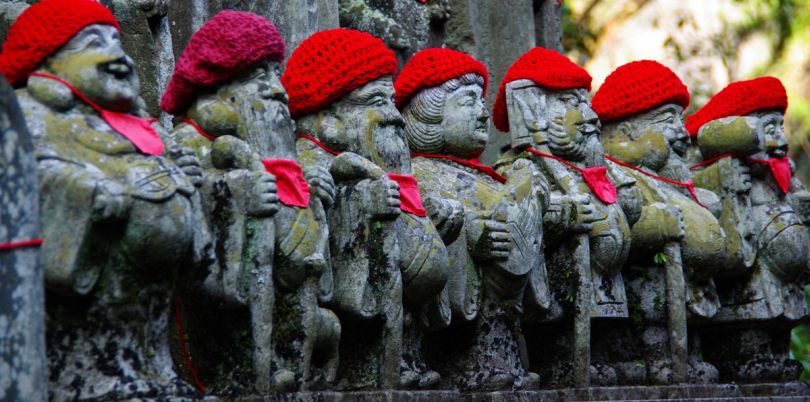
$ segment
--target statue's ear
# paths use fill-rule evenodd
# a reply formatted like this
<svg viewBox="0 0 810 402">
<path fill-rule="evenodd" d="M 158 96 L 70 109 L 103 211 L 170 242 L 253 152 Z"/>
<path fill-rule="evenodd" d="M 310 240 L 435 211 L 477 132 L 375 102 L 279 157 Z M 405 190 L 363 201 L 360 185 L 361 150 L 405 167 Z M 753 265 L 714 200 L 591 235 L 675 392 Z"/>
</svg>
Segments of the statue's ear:
<svg viewBox="0 0 810 402">
<path fill-rule="evenodd" d="M 521 148 L 525 146 L 536 146 L 534 134 L 543 131 L 547 125 L 542 116 L 542 111 L 545 107 L 546 99 L 545 93 L 535 84 L 531 81 L 527 80 L 516 80 L 506 85 L 506 99 L 509 124 L 513 148 Z"/>
<path fill-rule="evenodd" d="M 627 121 L 623 121 L 618 124 L 616 128 L 613 132 L 614 132 L 620 136 L 624 137 L 628 140 L 634 140 L 634 128 L 631 123 Z"/>
<path fill-rule="evenodd" d="M 69 110 L 75 106 L 77 101 L 74 95 L 68 87 L 63 84 L 51 79 L 37 76 L 30 76 L 27 81 L 27 89 L 30 95 L 42 103 L 58 111 L 63 112 Z"/>
</svg>

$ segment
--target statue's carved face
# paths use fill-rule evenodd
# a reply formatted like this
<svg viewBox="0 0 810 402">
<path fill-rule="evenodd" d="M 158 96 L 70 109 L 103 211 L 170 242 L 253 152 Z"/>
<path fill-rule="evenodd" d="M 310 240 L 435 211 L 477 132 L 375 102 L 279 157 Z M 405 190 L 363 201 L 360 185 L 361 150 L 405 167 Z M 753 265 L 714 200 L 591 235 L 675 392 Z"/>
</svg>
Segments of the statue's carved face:
<svg viewBox="0 0 810 402">
<path fill-rule="evenodd" d="M 544 112 L 545 118 L 549 123 L 549 128 L 546 137 L 549 147 L 553 154 L 575 161 L 583 161 L 590 150 L 602 154 L 602 148 L 599 138 L 601 124 L 591 106 L 585 88 L 547 92 Z"/>
<path fill-rule="evenodd" d="M 128 112 L 135 106 L 139 95 L 139 81 L 134 69 L 133 61 L 123 50 L 118 31 L 112 25 L 94 24 L 86 27 L 80 31 L 66 44 L 45 62 L 44 71 L 64 79 L 102 108 L 115 111 Z"/>
<path fill-rule="evenodd" d="M 785 135 L 783 128 L 783 115 L 778 111 L 767 111 L 754 114 L 760 117 L 757 124 L 757 129 L 763 136 L 764 140 L 764 151 L 770 157 L 774 157 L 779 158 L 787 156 L 789 143 Z"/>
<path fill-rule="evenodd" d="M 445 152 L 449 154 L 466 158 L 476 157 L 484 150 L 488 139 L 487 124 L 489 114 L 483 100 L 483 88 L 476 84 L 469 84 L 460 87 L 447 95 L 445 102 L 440 130 L 443 135 Z"/>
<path fill-rule="evenodd" d="M 620 122 L 611 123 L 610 128 L 605 130 L 607 135 L 603 136 L 603 144 L 607 153 L 632 164 L 646 167 L 655 171 L 661 170 L 668 162 L 670 157 L 674 157 L 680 160 L 684 158 L 690 141 L 688 133 L 685 129 L 681 115 L 683 111 L 682 106 L 675 104 L 665 104 L 632 116 Z"/>
<path fill-rule="evenodd" d="M 403 131 L 404 122 L 394 102 L 394 89 L 391 77 L 387 76 L 376 79 L 349 93 L 340 100 L 332 104 L 326 112 L 329 116 L 321 121 L 329 127 L 321 127 L 321 136 L 327 146 L 333 147 L 337 150 L 354 152 L 371 160 L 377 165 L 390 172 L 410 173 L 410 155 Z"/>
</svg>

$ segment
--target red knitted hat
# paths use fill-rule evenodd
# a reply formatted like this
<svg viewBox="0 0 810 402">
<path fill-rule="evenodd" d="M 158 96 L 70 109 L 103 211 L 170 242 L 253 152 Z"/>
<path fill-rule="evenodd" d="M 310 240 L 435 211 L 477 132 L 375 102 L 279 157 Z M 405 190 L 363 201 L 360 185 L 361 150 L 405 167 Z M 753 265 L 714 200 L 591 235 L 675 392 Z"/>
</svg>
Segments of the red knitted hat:
<svg viewBox="0 0 810 402">
<path fill-rule="evenodd" d="M 202 90 L 229 80 L 236 74 L 263 60 L 280 61 L 284 59 L 285 49 L 283 38 L 274 25 L 263 17 L 251 13 L 226 10 L 217 14 L 207 22 L 193 35 L 178 61 L 171 79 L 161 101 L 161 108 L 169 113 L 178 114 L 183 113 L 198 92 Z"/>
<path fill-rule="evenodd" d="M 474 73 L 484 78 L 484 93 L 486 92 L 488 81 L 488 73 L 486 67 L 481 63 L 465 53 L 445 48 L 433 48 L 423 50 L 415 54 L 405 65 L 395 81 L 395 102 L 397 107 L 401 109 L 415 93 L 424 88 L 430 88 L 440 85 L 449 80 L 470 73 Z"/>
<path fill-rule="evenodd" d="M 510 67 L 501 83 L 493 109 L 493 123 L 500 131 L 509 132 L 509 126 L 505 95 L 505 88 L 508 83 L 522 79 L 528 79 L 541 86 L 557 90 L 583 88 L 590 91 L 592 78 L 587 71 L 578 66 L 565 56 L 555 51 L 539 47 L 535 47 L 523 55 Z"/>
<path fill-rule="evenodd" d="M 690 135 L 694 137 L 703 125 L 715 119 L 732 116 L 744 116 L 756 111 L 772 109 L 777 109 L 784 115 L 788 105 L 788 100 L 785 88 L 778 78 L 766 76 L 751 80 L 732 83 L 713 96 L 704 106 L 688 118 L 685 123 L 686 128 Z"/>
<path fill-rule="evenodd" d="M 686 109 L 691 101 L 688 89 L 673 71 L 658 62 L 650 60 L 642 60 L 628 63 L 619 67 L 610 74 L 591 100 L 593 109 L 603 123 L 619 119 L 668 103 L 676 103 Z"/>
<path fill-rule="evenodd" d="M 397 62 L 393 52 L 384 45 L 383 41 L 367 33 L 349 29 L 338 28 L 315 33 L 305 40 L 293 51 L 287 63 L 286 70 L 282 78 L 282 82 L 288 92 L 289 100 L 288 105 L 293 118 L 297 118 L 321 109 L 338 100 L 348 93 L 382 76 L 395 74 L 397 67 Z"/>
<path fill-rule="evenodd" d="M 10 28 L 0 55 L 0 71 L 12 86 L 18 87 L 24 85 L 28 76 L 32 72 L 46 59 L 62 47 L 77 33 L 88 25 L 97 24 L 109 24 L 120 30 L 120 26 L 110 11 L 95 0 L 44 0 L 32 5 L 22 12 Z"/>
</svg>

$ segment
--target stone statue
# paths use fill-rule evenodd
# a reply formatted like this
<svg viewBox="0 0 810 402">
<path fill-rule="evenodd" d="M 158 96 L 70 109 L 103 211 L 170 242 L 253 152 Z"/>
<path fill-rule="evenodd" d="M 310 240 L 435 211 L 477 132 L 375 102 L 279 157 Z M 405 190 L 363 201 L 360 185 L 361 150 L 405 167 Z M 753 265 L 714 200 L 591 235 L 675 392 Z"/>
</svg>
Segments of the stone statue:
<svg viewBox="0 0 810 402">
<path fill-rule="evenodd" d="M 396 59 L 380 40 L 362 32 L 345 29 L 321 31 L 307 39 L 293 52 L 282 80 L 290 96 L 290 110 L 297 123 L 299 154 L 304 165 L 328 167 L 335 181 L 336 191 L 334 203 L 328 212 L 334 283 L 333 305 L 341 319 L 343 333 L 340 351 L 339 389 L 376 388 L 389 389 L 433 386 L 440 378 L 437 373 L 425 367 L 414 352 L 420 332 L 444 328 L 449 324 L 450 310 L 445 285 L 447 278 L 447 253 L 439 232 L 427 218 L 416 181 L 411 175 L 411 160 L 402 130 L 403 121 L 393 102 L 394 91 L 391 76 L 397 69 Z"/>
<path fill-rule="evenodd" d="M 627 168 L 626 172 L 636 178 L 644 199 L 641 217 L 632 229 L 633 244 L 628 269 L 631 311 L 630 336 L 641 337 L 645 346 L 619 345 L 626 362 L 621 365 L 619 376 L 627 382 L 647 381 L 652 383 L 691 382 L 717 382 L 717 369 L 701 360 L 699 339 L 694 331 L 699 321 L 712 318 L 720 306 L 713 278 L 721 270 L 745 270 L 738 242 L 728 241 L 727 233 L 736 233 L 737 227 L 720 218 L 722 210 L 719 200 L 713 192 L 694 187 L 689 167 L 684 160 L 689 139 L 680 116 L 689 103 L 689 91 L 671 70 L 654 61 L 640 61 L 624 65 L 613 72 L 593 98 L 593 106 L 604 125 L 602 141 L 609 159 Z M 687 335 L 687 322 L 693 323 L 692 330 Z M 633 364 L 633 360 L 643 361 L 644 365 Z"/>
<path fill-rule="evenodd" d="M 407 61 L 417 52 L 423 49 L 433 47 L 441 47 L 444 42 L 445 31 L 444 26 L 450 16 L 450 0 L 338 0 L 340 21 L 340 26 L 355 29 L 369 33 L 384 40 L 387 47 L 394 51 L 399 63 L 403 64 Z"/>
<path fill-rule="evenodd" d="M 45 322 L 44 277 L 38 248 L 43 240 L 39 237 L 40 229 L 36 163 L 32 141 L 13 90 L 4 79 L 0 79 L 0 149 L 7 150 L 0 153 L 0 199 L 3 205 L 0 209 L 0 323 L 0 375 L 4 379 L 0 386 L 0 400 L 30 402 L 47 400 L 47 371 L 45 345 Z"/>
<path fill-rule="evenodd" d="M 199 323 L 191 341 L 197 341 L 199 354 L 210 353 L 203 363 L 216 368 L 222 360 L 232 362 L 232 366 L 208 374 L 219 383 L 217 389 L 231 388 L 240 381 L 240 370 L 248 369 L 250 382 L 243 385 L 263 393 L 273 390 L 303 390 L 323 387 L 334 379 L 337 371 L 340 324 L 333 312 L 318 306 L 331 300 L 332 287 L 325 206 L 331 205 L 335 187 L 326 168 L 313 167 L 304 172 L 298 163 L 293 126 L 287 107 L 287 94 L 280 80 L 280 63 L 284 56 L 284 41 L 272 23 L 255 14 L 226 10 L 216 15 L 194 34 L 180 59 L 161 106 L 168 112 L 183 117 L 172 133 L 175 140 L 195 150 L 207 174 L 202 191 L 205 211 L 214 235 L 218 262 L 197 286 L 209 304 L 249 309 L 249 317 L 224 311 L 220 313 L 229 325 L 209 316 Z M 240 348 L 216 346 L 228 341 L 251 345 L 252 355 Z M 238 338 L 243 330 L 250 333 L 248 339 Z M 253 362 L 244 368 L 240 357 Z"/>
<path fill-rule="evenodd" d="M 198 187 L 201 181 L 199 162 L 190 151 L 163 142 L 156 132 L 159 127 L 146 120 L 133 63 L 122 48 L 116 18 L 98 2 L 87 0 L 44 0 L 29 7 L 12 25 L 0 59 L 0 70 L 16 88 L 37 152 L 43 237 L 42 256 L 47 288 L 47 348 L 49 368 L 49 399 L 56 401 L 82 399 L 125 399 L 137 396 L 187 395 L 194 391 L 177 377 L 170 354 L 168 331 L 172 296 L 180 267 L 201 267 L 209 260 L 210 243 L 200 215 Z"/>
<path fill-rule="evenodd" d="M 445 239 L 450 259 L 448 286 L 454 326 L 449 330 L 437 332 L 430 337 L 431 360 L 449 374 L 445 385 L 463 390 L 493 390 L 536 386 L 539 378 L 524 367 L 520 318 L 525 297 L 539 308 L 548 308 L 550 295 L 547 288 L 545 267 L 542 257 L 542 227 L 539 201 L 532 191 L 532 178 L 530 169 L 512 171 L 508 181 L 489 167 L 480 164 L 476 159 L 485 148 L 488 136 L 486 128 L 489 115 L 483 100 L 488 73 L 484 65 L 463 53 L 448 49 L 428 49 L 417 53 L 403 69 L 395 84 L 397 105 L 402 111 L 406 123 L 405 132 L 411 152 L 414 171 L 424 195 L 430 199 L 446 199 L 455 201 L 459 207 L 440 217 L 439 229 L 460 216 L 455 232 L 461 231 L 455 239 Z"/>
<path fill-rule="evenodd" d="M 724 272 L 716 276 L 722 307 L 705 331 L 706 357 L 717 365 L 723 380 L 746 382 L 795 380 L 801 371 L 799 362 L 787 359 L 787 346 L 791 328 L 808 314 L 803 288 L 806 283 L 810 258 L 810 232 L 807 227 L 810 195 L 799 181 L 792 177 L 792 162 L 787 155 L 787 142 L 782 127 L 783 115 L 787 107 L 787 95 L 782 83 L 774 77 L 762 77 L 752 80 L 732 83 L 713 97 L 704 107 L 687 119 L 686 127 L 697 139 L 704 162 L 696 166 L 696 183 L 719 194 L 726 208 L 735 212 L 733 219 L 739 227 L 750 269 L 742 272 Z M 742 165 L 750 169 L 750 174 L 736 174 L 735 167 Z"/>
<path fill-rule="evenodd" d="M 630 249 L 630 227 L 639 217 L 641 210 L 641 196 L 634 180 L 612 163 L 605 160 L 600 139 L 600 123 L 588 100 L 591 78 L 589 74 L 556 51 L 535 47 L 515 62 L 506 75 L 495 106 L 495 124 L 501 131 L 509 131 L 512 138 L 512 148 L 503 155 L 498 165 L 501 171 L 510 171 L 518 161 L 529 161 L 550 185 L 552 198 L 579 198 L 589 207 L 580 227 L 567 227 L 549 218 L 549 230 L 556 235 L 546 242 L 546 258 L 558 298 L 565 304 L 573 304 L 565 313 L 551 312 L 539 321 L 554 321 L 559 314 L 567 315 L 574 325 L 564 327 L 574 331 L 573 336 L 557 336 L 554 342 L 541 342 L 545 324 L 527 338 L 531 355 L 551 383 L 573 382 L 585 386 L 592 377 L 594 383 L 606 385 L 617 383 L 615 371 L 603 361 L 591 363 L 591 342 L 595 345 L 595 352 L 601 350 L 604 334 L 590 325 L 591 320 L 629 317 L 622 270 Z"/>
</svg>

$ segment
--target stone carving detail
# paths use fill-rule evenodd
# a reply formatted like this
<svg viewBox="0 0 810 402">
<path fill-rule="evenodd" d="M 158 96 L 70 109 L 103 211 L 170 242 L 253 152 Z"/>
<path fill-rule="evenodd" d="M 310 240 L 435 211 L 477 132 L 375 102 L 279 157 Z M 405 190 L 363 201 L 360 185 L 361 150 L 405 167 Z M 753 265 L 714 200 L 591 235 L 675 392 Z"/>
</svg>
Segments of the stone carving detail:
<svg viewBox="0 0 810 402">
<path fill-rule="evenodd" d="M 591 364 L 591 342 L 598 346 L 603 333 L 591 328 L 591 319 L 628 317 L 628 312 L 622 270 L 630 248 L 630 225 L 639 218 L 641 198 L 632 178 L 604 159 L 599 134 L 600 124 L 588 101 L 587 90 L 590 86 L 590 76 L 559 53 L 536 47 L 519 59 L 508 72 L 495 107 L 497 127 L 510 131 L 513 147 L 502 156 L 499 170 L 507 172 L 518 163 L 530 162 L 535 172 L 549 183 L 548 197 L 558 206 L 545 214 L 544 223 L 552 238 L 569 240 L 546 240 L 546 258 L 558 301 L 549 312 L 526 319 L 535 324 L 527 338 L 530 353 L 549 382 L 587 384 L 591 378 L 597 384 L 615 384 L 617 380 L 615 370 L 603 362 Z M 544 322 L 559 320 L 564 317 L 562 328 L 555 331 L 573 331 L 572 336 L 559 336 L 555 343 L 537 342 L 549 328 Z M 526 68 L 533 64 L 548 65 L 559 71 L 557 76 L 544 76 L 542 71 Z M 574 360 L 559 358 L 573 353 Z M 552 359 L 540 358 L 549 355 L 558 356 Z M 573 373 L 573 378 L 566 378 L 567 373 Z"/>
<path fill-rule="evenodd" d="M 215 389 L 233 388 L 237 384 L 265 393 L 274 390 L 303 390 L 323 387 L 334 379 L 338 362 L 337 349 L 340 336 L 340 324 L 333 312 L 318 306 L 332 298 L 332 285 L 324 205 L 331 206 L 335 188 L 327 169 L 314 167 L 303 172 L 297 162 L 293 124 L 286 105 L 287 95 L 280 81 L 280 63 L 284 54 L 283 40 L 274 26 L 262 17 L 250 13 L 223 11 L 206 23 L 191 39 L 179 62 L 162 104 L 166 111 L 184 117 L 171 133 L 175 141 L 193 149 L 201 159 L 206 178 L 202 188 L 204 211 L 214 234 L 217 261 L 202 280 L 191 284 L 186 291 L 197 296 L 195 303 L 186 303 L 190 310 L 200 303 L 212 306 L 224 318 L 231 314 L 213 306 L 224 305 L 230 310 L 246 308 L 249 312 L 241 321 L 230 317 L 225 322 L 207 317 L 195 323 L 197 329 L 189 335 L 199 343 L 195 349 L 201 354 L 215 352 L 198 360 L 214 368 L 222 358 L 241 365 L 240 357 L 250 361 L 246 384 L 229 368 L 208 373 L 209 378 L 218 380 Z M 235 347 L 217 348 L 226 339 L 251 346 L 252 354 Z M 251 334 L 247 339 L 240 338 L 245 330 Z"/>
<path fill-rule="evenodd" d="M 527 169 L 513 171 L 507 180 L 474 159 L 483 151 L 487 141 L 486 125 L 489 115 L 483 102 L 485 67 L 465 54 L 445 49 L 430 49 L 418 53 L 404 68 L 397 80 L 397 95 L 406 123 L 405 133 L 413 156 L 413 168 L 427 200 L 451 200 L 449 206 L 433 201 L 435 213 L 431 214 L 440 231 L 449 226 L 461 228 L 454 238 L 445 238 L 451 263 L 448 284 L 453 323 L 450 330 L 434 332 L 429 338 L 434 364 L 450 374 L 445 385 L 463 390 L 492 390 L 514 388 L 534 388 L 539 378 L 524 367 L 520 315 L 524 308 L 542 309 L 548 307 L 549 300 L 544 263 L 542 259 L 542 228 L 540 224 L 540 203 L 533 190 L 531 172 Z"/>
<path fill-rule="evenodd" d="M 799 181 L 792 177 L 793 162 L 787 156 L 787 141 L 782 127 L 783 113 L 787 106 L 787 96 L 780 81 L 772 77 L 763 77 L 753 80 L 733 83 L 717 94 L 686 122 L 691 134 L 695 134 L 704 163 L 700 164 L 696 182 L 720 195 L 724 209 L 734 213 L 730 218 L 739 228 L 740 238 L 749 270 L 742 272 L 727 272 L 717 278 L 722 306 L 714 320 L 716 324 L 706 329 L 707 357 L 718 366 L 724 380 L 751 382 L 760 380 L 787 381 L 797 378 L 801 368 L 797 361 L 787 359 L 786 342 L 790 329 L 808 313 L 802 285 L 807 282 L 810 234 L 807 227 L 807 206 L 810 195 Z M 758 320 L 768 324 L 751 327 L 745 323 Z M 713 341 L 725 338 L 726 342 Z"/>
</svg>

